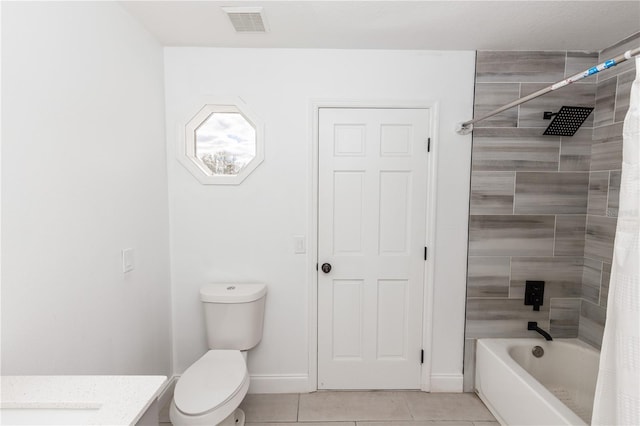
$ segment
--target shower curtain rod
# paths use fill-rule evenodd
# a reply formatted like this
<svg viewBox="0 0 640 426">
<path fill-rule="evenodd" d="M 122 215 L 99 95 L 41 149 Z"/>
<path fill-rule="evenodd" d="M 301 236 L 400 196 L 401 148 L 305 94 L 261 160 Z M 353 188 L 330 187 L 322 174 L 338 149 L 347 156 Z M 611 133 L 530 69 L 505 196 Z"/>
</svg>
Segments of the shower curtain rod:
<svg viewBox="0 0 640 426">
<path fill-rule="evenodd" d="M 484 120 L 511 108 L 568 85 L 577 81 L 595 74 L 603 70 L 610 68 L 628 60 L 640 53 L 640 47 L 629 50 L 622 54 L 577 74 L 549 86 L 512 102 L 492 111 L 484 116 L 464 122 L 458 124 L 456 128 L 456 133 L 464 135 L 469 134 L 473 129 L 473 124 Z"/>
</svg>

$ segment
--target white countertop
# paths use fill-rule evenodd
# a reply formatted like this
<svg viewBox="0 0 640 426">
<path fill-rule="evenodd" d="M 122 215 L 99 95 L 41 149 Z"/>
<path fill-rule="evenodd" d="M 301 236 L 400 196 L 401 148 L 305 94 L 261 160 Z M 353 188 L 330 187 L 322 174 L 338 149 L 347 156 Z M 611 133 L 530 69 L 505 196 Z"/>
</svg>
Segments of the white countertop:
<svg viewBox="0 0 640 426">
<path fill-rule="evenodd" d="M 5 423 L 3 419 L 20 417 L 22 412 L 26 418 L 32 417 L 39 412 L 46 414 L 53 424 L 120 425 L 133 425 L 137 422 L 160 392 L 167 378 L 163 376 L 1 376 L 1 385 L 0 424 L 16 424 L 14 419 L 11 423 Z M 67 421 L 63 417 L 67 412 L 71 416 Z M 35 424 L 26 422 L 20 424 Z"/>
</svg>

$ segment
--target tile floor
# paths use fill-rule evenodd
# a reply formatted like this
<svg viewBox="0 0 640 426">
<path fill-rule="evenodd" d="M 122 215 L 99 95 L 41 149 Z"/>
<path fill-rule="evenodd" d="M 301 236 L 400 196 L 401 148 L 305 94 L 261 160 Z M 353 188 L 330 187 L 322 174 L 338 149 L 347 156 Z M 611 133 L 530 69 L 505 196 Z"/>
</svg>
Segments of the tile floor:
<svg viewBox="0 0 640 426">
<path fill-rule="evenodd" d="M 240 407 L 245 411 L 247 426 L 290 426 L 295 425 L 318 426 L 498 426 L 499 424 L 475 394 L 469 393 L 428 393 L 413 391 L 347 391 L 341 392 L 326 391 L 305 394 L 248 394 Z M 160 423 L 165 426 L 170 423 Z"/>
</svg>

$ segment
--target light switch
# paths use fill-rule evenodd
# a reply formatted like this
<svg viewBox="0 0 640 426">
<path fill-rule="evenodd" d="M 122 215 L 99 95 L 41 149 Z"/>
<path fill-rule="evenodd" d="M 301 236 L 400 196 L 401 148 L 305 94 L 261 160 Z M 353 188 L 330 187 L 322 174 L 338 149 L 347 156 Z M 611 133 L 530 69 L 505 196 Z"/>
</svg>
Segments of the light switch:
<svg viewBox="0 0 640 426">
<path fill-rule="evenodd" d="M 295 236 L 293 237 L 294 241 L 294 253 L 297 254 L 302 254 L 306 253 L 306 241 L 305 236 Z"/>
<path fill-rule="evenodd" d="M 126 273 L 131 271 L 134 270 L 134 250 L 133 248 L 129 248 L 127 249 L 123 249 L 122 252 L 122 261 L 123 273 Z"/>
</svg>

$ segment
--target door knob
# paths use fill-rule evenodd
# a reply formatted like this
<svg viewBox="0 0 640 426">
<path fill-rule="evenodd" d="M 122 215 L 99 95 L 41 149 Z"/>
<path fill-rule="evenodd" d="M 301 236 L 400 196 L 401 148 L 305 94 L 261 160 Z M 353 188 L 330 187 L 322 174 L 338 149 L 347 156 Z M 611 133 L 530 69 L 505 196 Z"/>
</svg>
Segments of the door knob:
<svg viewBox="0 0 640 426">
<path fill-rule="evenodd" d="M 325 263 L 323 264 L 322 264 L 321 268 L 324 273 L 328 273 L 330 272 L 332 268 L 330 264 L 329 263 Z"/>
</svg>

